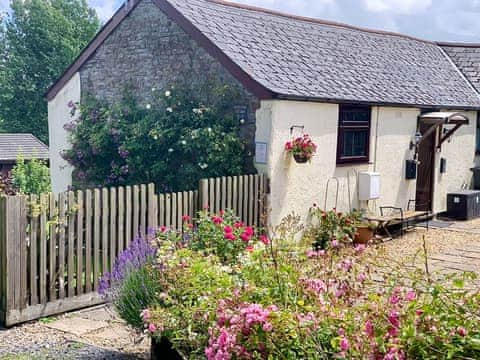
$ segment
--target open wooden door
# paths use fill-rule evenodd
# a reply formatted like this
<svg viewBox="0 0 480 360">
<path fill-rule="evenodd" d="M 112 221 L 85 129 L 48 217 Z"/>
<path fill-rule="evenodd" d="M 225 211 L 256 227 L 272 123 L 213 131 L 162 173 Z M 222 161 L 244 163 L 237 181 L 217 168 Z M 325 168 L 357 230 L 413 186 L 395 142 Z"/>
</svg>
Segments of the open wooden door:
<svg viewBox="0 0 480 360">
<path fill-rule="evenodd" d="M 434 179 L 434 169 L 436 137 L 436 131 L 434 131 L 425 138 L 422 141 L 419 145 L 418 152 L 418 161 L 419 161 L 417 173 L 416 192 L 416 211 L 425 211 L 432 210 Z M 420 134 L 425 134 L 430 127 L 435 125 L 420 123 Z"/>
</svg>

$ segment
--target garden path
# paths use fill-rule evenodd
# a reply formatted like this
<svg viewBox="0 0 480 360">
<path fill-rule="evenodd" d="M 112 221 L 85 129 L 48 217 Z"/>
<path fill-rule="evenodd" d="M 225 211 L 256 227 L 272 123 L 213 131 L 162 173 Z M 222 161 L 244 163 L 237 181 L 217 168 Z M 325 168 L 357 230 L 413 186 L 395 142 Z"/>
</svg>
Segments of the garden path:
<svg viewBox="0 0 480 360">
<path fill-rule="evenodd" d="M 85 359 L 115 359 L 124 360 L 149 359 L 149 340 L 139 336 L 122 322 L 109 306 L 104 305 L 34 322 L 22 325 L 9 329 L 0 329 L 0 360 L 27 359 L 41 360 L 46 359 L 65 359 L 70 360 Z"/>
</svg>

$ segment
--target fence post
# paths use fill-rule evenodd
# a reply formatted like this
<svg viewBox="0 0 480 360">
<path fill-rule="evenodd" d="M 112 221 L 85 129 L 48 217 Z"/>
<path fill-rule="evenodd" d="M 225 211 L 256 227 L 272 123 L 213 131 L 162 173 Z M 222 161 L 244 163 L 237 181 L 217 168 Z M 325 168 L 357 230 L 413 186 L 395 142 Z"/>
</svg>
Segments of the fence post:
<svg viewBox="0 0 480 360">
<path fill-rule="evenodd" d="M 0 318 L 7 327 L 17 322 L 15 312 L 24 309 L 27 305 L 27 258 L 26 229 L 27 222 L 26 199 L 24 196 L 10 196 L 8 197 L 0 197 L 0 273 L 1 295 Z"/>
<path fill-rule="evenodd" d="M 209 188 L 208 183 L 209 185 L 209 180 L 207 179 L 201 179 L 199 183 L 199 200 L 200 198 L 199 210 L 203 210 L 206 206 L 210 206 L 209 201 Z"/>
</svg>

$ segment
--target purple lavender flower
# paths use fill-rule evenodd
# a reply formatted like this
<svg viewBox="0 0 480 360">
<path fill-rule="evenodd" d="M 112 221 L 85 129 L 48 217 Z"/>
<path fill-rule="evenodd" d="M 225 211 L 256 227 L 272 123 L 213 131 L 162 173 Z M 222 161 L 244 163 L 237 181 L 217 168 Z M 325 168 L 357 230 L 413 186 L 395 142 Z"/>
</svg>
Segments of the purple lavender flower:
<svg viewBox="0 0 480 360">
<path fill-rule="evenodd" d="M 138 269 L 147 264 L 154 262 L 156 250 L 147 239 L 139 237 L 132 242 L 128 248 L 121 253 L 115 262 L 113 270 L 111 273 L 105 273 L 99 281 L 99 294 L 106 295 L 112 291 L 115 291 L 115 288 L 119 286 L 122 280 L 127 276 L 130 271 Z"/>
</svg>

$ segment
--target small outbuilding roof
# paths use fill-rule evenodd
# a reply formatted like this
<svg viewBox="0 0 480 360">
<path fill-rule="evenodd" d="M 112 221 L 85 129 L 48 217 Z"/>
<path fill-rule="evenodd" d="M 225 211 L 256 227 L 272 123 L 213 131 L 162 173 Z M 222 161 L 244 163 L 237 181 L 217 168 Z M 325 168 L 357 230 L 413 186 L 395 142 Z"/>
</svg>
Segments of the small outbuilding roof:
<svg viewBox="0 0 480 360">
<path fill-rule="evenodd" d="M 25 159 L 30 159 L 34 158 L 48 160 L 49 158 L 49 147 L 46 145 L 33 135 L 28 133 L 0 133 L 0 161 L 4 162 L 7 161 L 15 161 L 20 153 L 23 155 Z"/>
<path fill-rule="evenodd" d="M 460 109 L 480 109 L 480 96 L 438 44 L 396 33 L 361 28 L 343 24 L 296 16 L 220 0 L 130 0 L 114 16 L 62 77 L 48 92 L 47 96 L 50 100 L 94 52 L 124 18 L 142 1 L 151 1 L 221 63 L 241 82 L 258 97 L 265 99 L 271 98 L 309 100 L 340 103 L 350 102 L 381 105 Z"/>
</svg>

